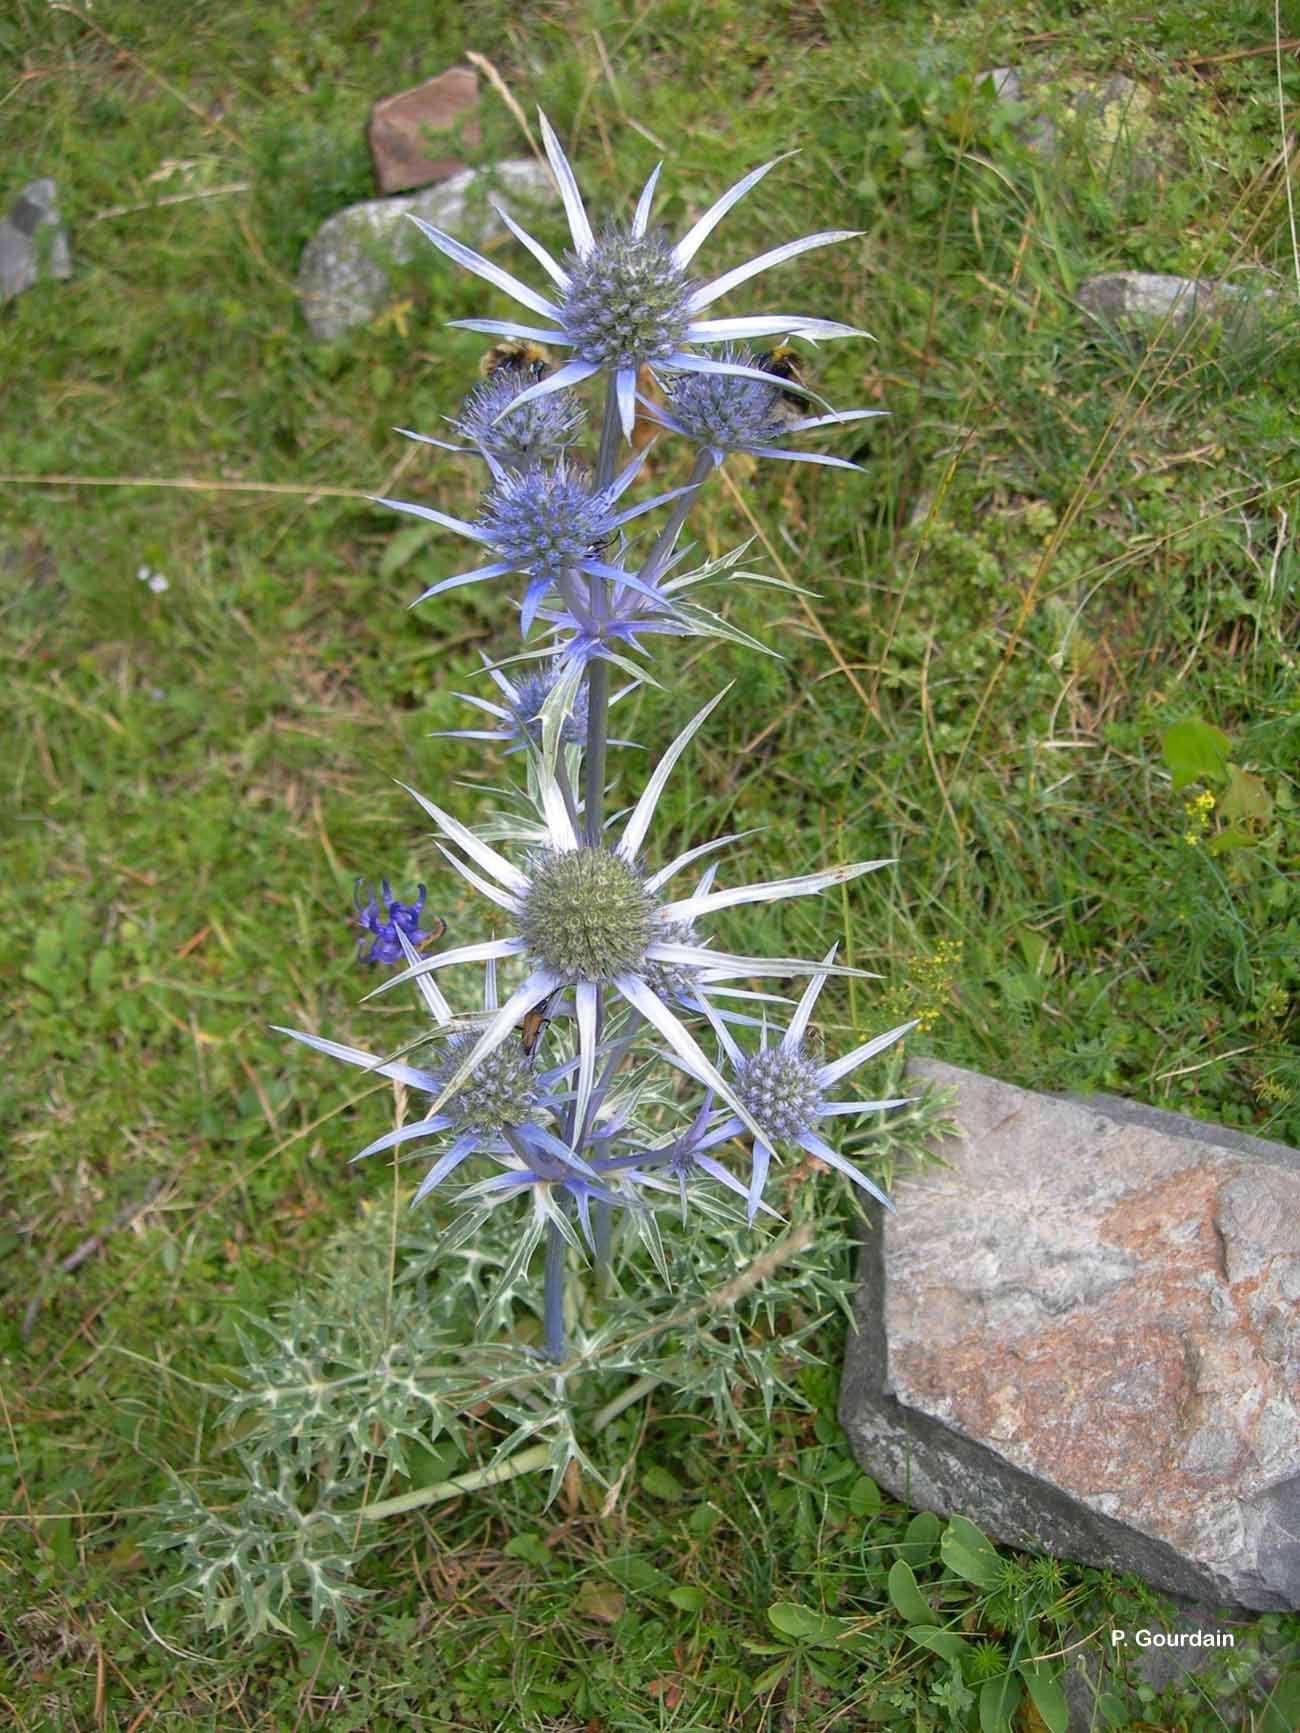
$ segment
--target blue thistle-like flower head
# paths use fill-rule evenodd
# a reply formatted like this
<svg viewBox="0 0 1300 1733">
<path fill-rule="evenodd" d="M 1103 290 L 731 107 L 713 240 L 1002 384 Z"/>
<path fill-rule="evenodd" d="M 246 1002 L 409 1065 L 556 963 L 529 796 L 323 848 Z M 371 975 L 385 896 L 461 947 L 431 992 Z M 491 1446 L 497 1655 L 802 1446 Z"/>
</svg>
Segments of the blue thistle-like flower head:
<svg viewBox="0 0 1300 1733">
<path fill-rule="evenodd" d="M 358 878 L 353 889 L 358 924 L 373 936 L 368 948 L 364 938 L 359 941 L 358 958 L 365 964 L 394 964 L 404 961 L 404 954 L 398 934 L 399 928 L 416 947 L 443 931 L 442 922 L 428 932 L 420 932 L 419 925 L 426 898 L 426 886 L 419 884 L 415 902 L 405 904 L 393 899 L 387 879 L 380 880 L 380 899 L 376 899 L 373 889 L 365 880 Z"/>
<path fill-rule="evenodd" d="M 571 253 L 564 259 L 568 282 L 561 307 L 563 328 L 580 359 L 604 370 L 636 369 L 645 364 L 663 361 L 681 349 L 691 322 L 689 303 L 694 287 L 666 237 L 656 230 L 641 234 L 613 223 L 600 232 L 586 254 Z"/>
<path fill-rule="evenodd" d="M 485 497 L 478 525 L 502 563 L 538 581 L 554 583 L 591 560 L 615 527 L 616 516 L 607 491 L 594 491 L 589 474 L 562 456 L 553 465 L 503 472 Z"/>
<path fill-rule="evenodd" d="M 505 699 L 516 733 L 536 746 L 541 747 L 543 733 L 542 710 L 547 698 L 564 675 L 564 663 L 557 661 L 541 671 L 528 673 L 513 683 Z M 576 689 L 572 708 L 561 724 L 560 739 L 563 745 L 581 745 L 587 740 L 589 688 L 584 680 Z"/>
<path fill-rule="evenodd" d="M 823 1098 L 819 1067 L 799 1051 L 777 1047 L 764 1049 L 741 1059 L 736 1068 L 736 1093 L 756 1122 L 771 1138 L 796 1142 L 810 1132 L 820 1114 Z"/>
<path fill-rule="evenodd" d="M 665 961 L 648 961 L 642 971 L 651 991 L 666 1003 L 690 1004 L 700 977 L 700 968 L 696 965 Z M 699 947 L 702 940 L 690 921 L 660 922 L 657 932 L 660 942 L 672 945 Z"/>
<path fill-rule="evenodd" d="M 540 849 L 530 861 L 529 882 L 515 919 L 529 957 L 535 964 L 566 980 L 605 982 L 643 967 L 657 901 L 645 888 L 642 874 L 637 867 L 612 849 L 585 846 L 572 849 Z"/>
<path fill-rule="evenodd" d="M 721 452 L 750 450 L 773 445 L 784 434 L 792 418 L 780 387 L 728 373 L 684 373 L 673 376 L 666 386 L 673 419 L 683 433 L 702 445 Z M 747 348 L 728 346 L 720 352 L 718 359 L 733 366 L 759 370 L 760 358 Z"/>
<path fill-rule="evenodd" d="M 571 392 L 561 391 L 511 407 L 515 400 L 535 379 L 529 368 L 509 365 L 497 368 L 467 396 L 452 426 L 465 440 L 508 468 L 524 469 L 556 458 L 577 440 L 585 420 L 585 411 L 579 399 Z"/>
<path fill-rule="evenodd" d="M 505 1043 L 479 1061 L 469 1079 L 448 1099 L 443 1111 L 457 1133 L 471 1131 L 490 1136 L 527 1124 L 541 1100 L 532 1066 L 518 1043 Z M 453 1035 L 446 1043 L 437 1076 L 439 1087 L 454 1074 L 478 1038 L 472 1033 Z"/>
</svg>

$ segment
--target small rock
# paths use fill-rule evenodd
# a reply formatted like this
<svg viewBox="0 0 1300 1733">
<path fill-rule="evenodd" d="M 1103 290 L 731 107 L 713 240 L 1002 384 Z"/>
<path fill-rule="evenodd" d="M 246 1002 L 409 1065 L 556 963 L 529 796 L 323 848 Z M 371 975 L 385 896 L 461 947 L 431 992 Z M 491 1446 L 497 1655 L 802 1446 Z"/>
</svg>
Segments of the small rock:
<svg viewBox="0 0 1300 1733">
<path fill-rule="evenodd" d="M 1121 74 L 1067 88 L 1045 79 L 1035 79 L 1013 67 L 994 67 L 976 74 L 976 84 L 991 79 L 997 99 L 1004 103 L 1042 102 L 1044 111 L 1026 118 L 1017 129 L 1026 147 L 1038 155 L 1051 159 L 1060 156 L 1064 137 L 1080 132 L 1084 151 L 1095 172 L 1104 176 L 1121 164 L 1142 179 L 1152 177 L 1170 164 L 1176 152 L 1161 134 L 1155 115 L 1153 99 L 1145 87 Z"/>
<path fill-rule="evenodd" d="M 1168 318 L 1172 327 L 1183 328 L 1198 317 L 1207 321 L 1240 325 L 1276 296 L 1272 290 L 1252 291 L 1211 279 L 1189 279 L 1175 275 L 1139 272 L 1104 273 L 1081 284 L 1075 297 L 1079 306 L 1094 318 L 1113 327 L 1159 323 Z"/>
<path fill-rule="evenodd" d="M 417 86 L 376 102 L 371 109 L 367 131 L 377 184 L 381 193 L 393 193 L 443 180 L 464 170 L 465 165 L 453 156 L 429 157 L 428 132 L 445 132 L 465 116 L 472 115 L 478 106 L 478 79 L 471 69 L 454 67 Z M 466 144 L 476 145 L 481 141 L 477 122 L 468 121 L 461 134 Z"/>
<path fill-rule="evenodd" d="M 355 326 L 368 323 L 387 302 L 392 288 L 383 262 L 406 263 L 423 248 L 431 259 L 450 269 L 407 218 L 411 213 L 480 248 L 507 235 L 503 223 L 489 207 L 468 209 L 469 193 L 479 178 L 496 184 L 506 200 L 528 204 L 554 201 L 557 196 L 547 170 L 531 159 L 500 162 L 493 171 L 467 170 L 418 195 L 362 202 L 333 215 L 305 247 L 299 264 L 297 288 L 307 322 L 314 336 L 328 340 Z"/>
<path fill-rule="evenodd" d="M 1013 67 L 995 67 L 976 74 L 976 83 L 980 84 L 986 80 L 992 80 L 995 94 L 999 100 L 1009 103 L 1023 101 L 1023 86 L 1019 73 Z"/>
<path fill-rule="evenodd" d="M 58 218 L 56 185 L 52 179 L 45 178 L 29 184 L 20 191 L 6 217 L 0 219 L 0 303 L 6 302 L 44 277 L 66 279 L 73 273 L 67 235 Z"/>
<path fill-rule="evenodd" d="M 1163 1591 L 1214 1605 L 1266 1610 L 1300 1609 L 1300 1152 L 1210 1124 L 1101 1096 L 1067 1101 L 928 1060 L 910 1067 L 917 1080 L 956 1087 L 960 1133 L 939 1150 L 949 1166 L 904 1180 L 895 1191 L 896 1208 L 864 1245 L 856 1337 L 850 1338 L 840 1415 L 863 1467 L 894 1493 L 939 1512 L 963 1511 L 999 1540 L 1098 1566 L 1135 1572 Z"/>
</svg>

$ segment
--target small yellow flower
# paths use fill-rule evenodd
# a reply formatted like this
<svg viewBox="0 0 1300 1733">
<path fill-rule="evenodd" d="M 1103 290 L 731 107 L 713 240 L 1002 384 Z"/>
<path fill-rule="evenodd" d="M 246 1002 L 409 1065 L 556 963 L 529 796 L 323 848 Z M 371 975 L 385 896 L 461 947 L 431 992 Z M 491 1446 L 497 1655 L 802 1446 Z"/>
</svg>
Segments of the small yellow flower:
<svg viewBox="0 0 1300 1733">
<path fill-rule="evenodd" d="M 1204 790 L 1183 802 L 1187 826 L 1184 832 L 1184 840 L 1190 846 L 1197 846 L 1207 830 L 1210 816 L 1216 804 L 1214 793 L 1208 790 Z"/>
</svg>

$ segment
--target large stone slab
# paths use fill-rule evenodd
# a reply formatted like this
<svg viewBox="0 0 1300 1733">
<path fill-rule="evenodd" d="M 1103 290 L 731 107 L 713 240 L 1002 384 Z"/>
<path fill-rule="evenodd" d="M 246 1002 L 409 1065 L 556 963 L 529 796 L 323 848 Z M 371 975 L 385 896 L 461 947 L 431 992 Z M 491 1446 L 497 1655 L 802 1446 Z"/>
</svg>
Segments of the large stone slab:
<svg viewBox="0 0 1300 1733">
<path fill-rule="evenodd" d="M 304 249 L 300 260 L 297 287 L 305 318 L 314 336 L 328 340 L 371 320 L 390 299 L 391 287 L 387 266 L 408 262 L 422 248 L 432 261 L 442 259 L 407 217 L 413 214 L 480 249 L 506 237 L 506 229 L 494 212 L 471 197 L 479 177 L 499 190 L 508 206 L 524 205 L 524 216 L 530 206 L 557 198 L 548 172 L 532 159 L 499 162 L 490 172 L 468 170 L 418 194 L 366 201 L 331 216 Z"/>
<path fill-rule="evenodd" d="M 1058 1099 L 929 1060 L 910 1067 L 914 1081 L 955 1086 L 960 1133 L 937 1151 L 947 1163 L 899 1182 L 896 1214 L 877 1221 L 863 1249 L 857 1335 L 850 1339 L 840 1415 L 862 1464 L 898 1497 L 945 1514 L 959 1510 L 1008 1543 L 1139 1574 L 1159 1589 L 1204 1602 L 1260 1610 L 1300 1608 L 1300 1152 L 1236 1132 L 1108 1097 Z"/>
<path fill-rule="evenodd" d="M 454 67 L 416 86 L 374 103 L 366 128 L 377 185 L 382 193 L 404 191 L 445 179 L 464 170 L 465 164 L 455 157 L 437 150 L 430 136 L 449 131 L 459 120 L 464 122 L 462 135 L 466 144 L 474 147 L 481 141 L 478 123 L 470 118 L 478 106 L 478 80 L 472 68 Z"/>
</svg>

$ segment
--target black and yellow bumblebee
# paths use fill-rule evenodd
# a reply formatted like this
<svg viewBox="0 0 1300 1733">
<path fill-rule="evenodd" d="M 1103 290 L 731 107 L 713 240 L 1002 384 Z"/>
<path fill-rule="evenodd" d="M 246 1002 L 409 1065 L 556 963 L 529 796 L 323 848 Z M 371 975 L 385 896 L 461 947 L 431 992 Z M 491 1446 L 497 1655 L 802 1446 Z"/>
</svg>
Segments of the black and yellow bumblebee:
<svg viewBox="0 0 1300 1733">
<path fill-rule="evenodd" d="M 479 363 L 480 378 L 486 381 L 507 370 L 528 374 L 536 381 L 543 379 L 552 371 L 550 355 L 542 346 L 532 341 L 512 339 L 496 344 L 484 354 Z"/>
<path fill-rule="evenodd" d="M 762 371 L 769 374 L 777 381 L 787 381 L 796 386 L 807 386 L 800 355 L 788 343 L 756 355 L 755 365 Z M 784 420 L 790 422 L 808 415 L 810 411 L 807 399 L 797 391 L 782 389 L 777 400 L 778 410 Z"/>
</svg>

